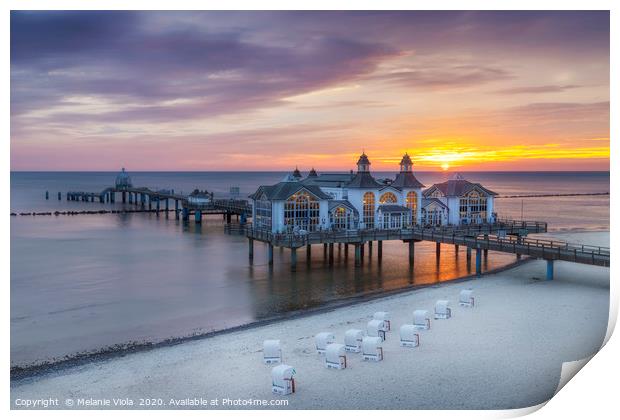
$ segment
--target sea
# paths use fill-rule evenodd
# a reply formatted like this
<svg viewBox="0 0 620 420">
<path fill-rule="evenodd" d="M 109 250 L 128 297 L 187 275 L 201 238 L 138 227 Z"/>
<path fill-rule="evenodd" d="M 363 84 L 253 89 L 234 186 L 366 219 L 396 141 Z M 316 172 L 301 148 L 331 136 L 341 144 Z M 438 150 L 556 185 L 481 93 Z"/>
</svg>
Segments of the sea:
<svg viewBox="0 0 620 420">
<path fill-rule="evenodd" d="M 298 255 L 298 271 L 290 272 L 290 252 L 276 247 L 272 269 L 267 262 L 267 246 L 256 242 L 253 264 L 249 262 L 247 241 L 242 235 L 225 233 L 223 216 L 206 216 L 201 224 L 179 222 L 172 212 L 169 217 L 147 213 L 48 216 L 10 216 L 11 365 L 25 367 L 146 343 L 155 343 L 210 333 L 399 289 L 428 286 L 473 274 L 463 251 L 456 253 L 453 246 L 443 245 L 440 258 L 436 259 L 434 243 L 416 243 L 415 268 L 409 269 L 406 244 L 396 241 L 384 241 L 382 265 L 375 258 L 365 258 L 363 267 L 354 267 L 353 258 L 344 258 L 344 250 L 336 247 L 333 267 L 326 265 L 321 246 L 315 246 L 309 262 L 304 251 Z M 123 209 L 123 204 L 74 202 L 65 200 L 66 191 L 100 191 L 112 185 L 117 174 L 113 172 L 12 172 L 10 210 L 15 213 L 78 210 Z M 609 230 L 609 195 L 584 196 L 497 198 L 495 206 L 500 217 L 548 222 L 550 231 Z M 466 172 L 461 175 L 502 195 L 529 195 L 607 193 L 610 185 L 609 172 Z M 158 189 L 173 189 L 178 193 L 188 193 L 197 188 L 214 192 L 215 197 L 227 198 L 238 189 L 240 198 L 245 198 L 259 186 L 276 183 L 285 176 L 285 172 L 136 172 L 130 174 L 134 185 Z M 483 266 L 484 270 L 498 269 L 514 262 L 514 255 L 490 252 Z M 446 180 L 451 174 L 444 172 L 416 172 L 417 178 L 427 186 Z M 377 178 L 393 177 L 394 173 L 374 173 Z"/>
</svg>

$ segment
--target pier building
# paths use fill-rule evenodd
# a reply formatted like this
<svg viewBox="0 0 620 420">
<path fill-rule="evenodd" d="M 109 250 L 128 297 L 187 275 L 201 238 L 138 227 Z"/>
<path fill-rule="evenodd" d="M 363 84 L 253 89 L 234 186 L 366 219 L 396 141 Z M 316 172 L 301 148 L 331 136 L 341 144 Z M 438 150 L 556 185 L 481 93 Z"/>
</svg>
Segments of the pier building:
<svg viewBox="0 0 620 420">
<path fill-rule="evenodd" d="M 424 185 L 413 175 L 413 163 L 407 152 L 401 159 L 399 172 L 394 179 L 376 180 L 370 172 L 371 161 L 364 152 L 357 161 L 357 172 L 317 174 L 314 167 L 304 180 L 298 168 L 276 185 L 259 187 L 250 197 L 253 203 L 253 215 L 254 227 L 278 233 L 305 231 L 312 232 L 320 230 L 399 229 L 418 225 L 427 226 L 457 225 L 490 222 L 494 221 L 493 200 L 496 193 L 479 184 L 468 181 L 458 174 L 448 181 L 436 184 L 423 191 Z"/>
</svg>

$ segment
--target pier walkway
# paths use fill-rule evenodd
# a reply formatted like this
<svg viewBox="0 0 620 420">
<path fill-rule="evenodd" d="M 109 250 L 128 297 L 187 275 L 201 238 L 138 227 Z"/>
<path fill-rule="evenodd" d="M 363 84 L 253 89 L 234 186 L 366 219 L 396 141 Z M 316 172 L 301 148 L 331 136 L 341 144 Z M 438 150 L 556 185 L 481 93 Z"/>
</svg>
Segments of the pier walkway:
<svg viewBox="0 0 620 420">
<path fill-rule="evenodd" d="M 166 212 L 170 211 L 169 202 L 174 202 L 175 217 L 178 219 L 182 217 L 185 222 L 193 215 L 196 223 L 200 223 L 204 214 L 222 214 L 230 224 L 232 215 L 237 215 L 244 223 L 252 212 L 251 206 L 247 200 L 229 199 L 213 199 L 212 194 L 210 199 L 203 202 L 190 200 L 191 195 L 176 194 L 172 191 L 163 190 L 155 191 L 148 188 L 119 188 L 109 187 L 98 193 L 88 192 L 79 192 L 71 191 L 66 193 L 67 201 L 104 202 L 115 203 L 117 192 L 121 195 L 122 202 L 138 206 L 143 209 L 148 208 L 149 211 Z"/>
<path fill-rule="evenodd" d="M 466 247 L 468 263 L 471 259 L 472 250 L 476 250 L 476 274 L 481 275 L 481 253 L 487 254 L 489 250 L 515 254 L 518 259 L 523 255 L 547 260 L 547 278 L 553 278 L 553 261 L 558 260 L 608 267 L 610 263 L 610 252 L 609 248 L 567 243 L 563 241 L 527 238 L 527 234 L 547 232 L 547 223 L 541 222 L 511 221 L 507 220 L 489 224 L 462 226 L 424 227 L 413 227 L 408 229 L 388 230 L 366 230 L 335 232 L 327 231 L 310 232 L 305 234 L 277 233 L 246 227 L 246 235 L 249 241 L 249 258 L 253 260 L 253 240 L 267 243 L 269 247 L 269 265 L 273 264 L 273 246 L 291 248 L 291 269 L 295 271 L 297 260 L 297 249 L 305 246 L 308 258 L 311 254 L 311 245 L 323 244 L 325 257 L 329 256 L 329 262 L 333 262 L 333 244 L 345 245 L 345 258 L 348 254 L 348 245 L 355 246 L 355 265 L 360 266 L 364 257 L 364 245 L 368 245 L 369 254 L 371 254 L 373 241 L 377 241 L 379 263 L 382 257 L 382 240 L 399 240 L 409 244 L 409 265 L 414 266 L 415 242 L 426 241 L 435 242 L 438 259 L 442 244 L 453 244 L 457 253 L 460 245 Z"/>
</svg>

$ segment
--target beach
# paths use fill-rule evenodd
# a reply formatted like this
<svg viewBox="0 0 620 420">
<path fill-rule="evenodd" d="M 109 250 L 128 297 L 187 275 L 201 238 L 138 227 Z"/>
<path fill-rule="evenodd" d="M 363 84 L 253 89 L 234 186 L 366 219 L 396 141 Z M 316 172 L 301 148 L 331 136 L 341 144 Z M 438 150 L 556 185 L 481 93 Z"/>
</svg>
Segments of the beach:
<svg viewBox="0 0 620 420">
<path fill-rule="evenodd" d="M 287 399 L 287 409 L 502 409 L 528 407 L 546 401 L 555 394 L 563 363 L 588 357 L 600 349 L 606 332 L 609 308 L 609 269 L 556 261 L 555 280 L 545 280 L 545 261 L 533 260 L 502 272 L 465 281 L 451 282 L 413 290 L 303 317 L 295 318 L 253 328 L 64 369 L 11 382 L 12 408 L 20 408 L 16 401 L 43 398 L 58 398 L 62 409 L 67 398 L 74 402 L 72 408 L 90 408 L 77 403 L 119 398 L 134 402 L 129 406 L 102 406 L 92 408 L 279 408 L 244 404 L 249 400 Z M 375 311 L 389 311 L 392 316 L 392 328 L 384 345 L 385 360 L 378 362 L 363 362 L 359 354 L 347 354 L 348 369 L 341 371 L 326 369 L 322 356 L 315 353 L 314 334 L 328 330 L 336 334 L 336 342 L 343 342 L 345 331 L 351 328 L 364 329 Z M 284 362 L 296 368 L 296 394 L 280 398 L 271 392 L 271 367 L 262 363 L 262 342 L 266 339 L 281 339 Z M 437 299 L 450 299 L 453 317 L 447 320 L 433 320 L 430 331 L 421 331 L 419 348 L 400 348 L 398 333 L 400 325 L 411 322 L 414 309 L 432 310 Z M 553 237 L 592 245 L 609 246 L 609 232 L 553 233 Z M 472 287 L 476 300 L 475 309 L 458 306 L 459 291 Z M 194 398 L 219 401 L 213 406 L 173 405 Z M 142 399 L 154 399 L 144 406 Z M 230 405 L 223 405 L 224 399 L 231 399 Z"/>
</svg>

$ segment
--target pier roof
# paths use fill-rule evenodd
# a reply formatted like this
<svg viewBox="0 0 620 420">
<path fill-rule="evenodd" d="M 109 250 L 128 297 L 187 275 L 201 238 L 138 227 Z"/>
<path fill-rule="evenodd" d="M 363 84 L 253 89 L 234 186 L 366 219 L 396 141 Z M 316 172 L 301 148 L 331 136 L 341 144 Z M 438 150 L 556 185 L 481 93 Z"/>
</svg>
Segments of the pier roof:
<svg viewBox="0 0 620 420">
<path fill-rule="evenodd" d="M 431 203 L 435 203 L 442 207 L 446 209 L 449 207 L 440 200 L 436 198 L 423 198 L 421 201 L 421 207 L 423 208 L 431 204 Z"/>
<path fill-rule="evenodd" d="M 397 174 L 396 179 L 392 182 L 391 186 L 401 188 L 424 188 L 425 186 L 419 182 L 412 172 L 401 172 Z"/>
<path fill-rule="evenodd" d="M 359 214 L 356 208 L 347 200 L 329 200 L 329 211 L 330 211 L 337 207 L 344 206 L 348 208 L 354 212 L 355 214 Z"/>
<path fill-rule="evenodd" d="M 445 197 L 459 197 L 465 195 L 473 189 L 478 188 L 489 195 L 498 195 L 497 193 L 488 189 L 477 183 L 473 183 L 461 178 L 455 178 L 444 182 L 435 184 L 423 192 L 425 196 L 429 195 L 436 189 L 440 191 Z"/>
<path fill-rule="evenodd" d="M 384 185 L 376 181 L 372 175 L 368 172 L 358 172 L 352 180 L 346 184 L 346 187 L 351 188 L 382 188 Z"/>
<path fill-rule="evenodd" d="M 284 181 L 277 184 L 269 186 L 264 185 L 259 187 L 256 192 L 248 196 L 252 199 L 258 199 L 263 193 L 268 200 L 286 200 L 291 196 L 301 190 L 305 190 L 319 199 L 331 199 L 332 197 L 321 190 L 319 186 L 295 181 Z"/>
<path fill-rule="evenodd" d="M 317 185 L 323 187 L 330 187 L 337 188 L 345 186 L 349 182 L 354 178 L 354 174 L 350 173 L 326 173 L 315 176 L 311 176 L 309 175 L 306 179 L 302 181 L 305 184 Z"/>
<path fill-rule="evenodd" d="M 412 210 L 410 208 L 399 205 L 393 204 L 385 204 L 378 206 L 377 212 L 387 213 L 404 213 L 409 212 Z"/>
</svg>

